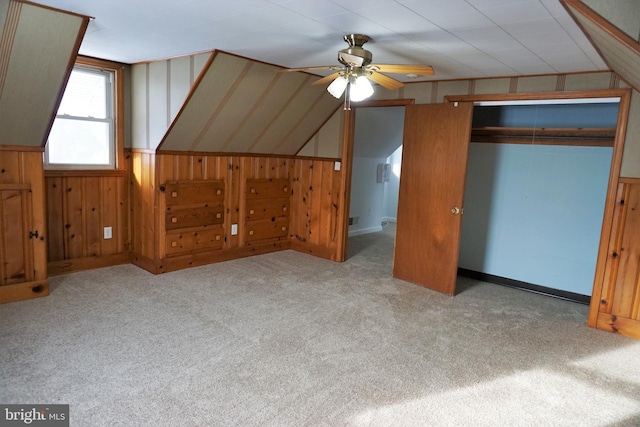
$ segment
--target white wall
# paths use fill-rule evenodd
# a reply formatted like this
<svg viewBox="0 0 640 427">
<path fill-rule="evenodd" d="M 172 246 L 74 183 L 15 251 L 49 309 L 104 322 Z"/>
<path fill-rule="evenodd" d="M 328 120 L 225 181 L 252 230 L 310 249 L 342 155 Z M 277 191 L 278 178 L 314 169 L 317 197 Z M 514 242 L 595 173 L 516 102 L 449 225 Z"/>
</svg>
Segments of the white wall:
<svg viewBox="0 0 640 427">
<path fill-rule="evenodd" d="M 609 147 L 552 146 L 472 143 L 470 147 L 460 245 L 459 267 L 492 275 L 585 295 L 591 295 L 603 216 L 612 151 Z"/>
<path fill-rule="evenodd" d="M 353 166 L 349 217 L 359 217 L 358 223 L 349 227 L 349 235 L 351 236 L 381 231 L 382 229 L 381 225 L 383 214 L 384 183 L 376 183 L 377 173 L 377 164 L 386 162 L 386 158 L 373 158 L 357 157 L 353 159 Z"/>
<path fill-rule="evenodd" d="M 399 185 L 402 156 L 402 145 L 386 159 L 386 163 L 392 164 L 392 172 L 389 181 L 384 184 L 383 205 L 383 221 L 396 222 L 397 216 L 398 199 L 399 191 Z"/>
</svg>

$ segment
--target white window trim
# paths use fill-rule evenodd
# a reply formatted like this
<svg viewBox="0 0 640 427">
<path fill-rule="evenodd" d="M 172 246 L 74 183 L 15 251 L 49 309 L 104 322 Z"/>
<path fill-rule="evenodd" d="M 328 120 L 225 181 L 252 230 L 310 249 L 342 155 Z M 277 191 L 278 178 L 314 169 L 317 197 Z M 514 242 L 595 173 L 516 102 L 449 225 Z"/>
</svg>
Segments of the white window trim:
<svg viewBox="0 0 640 427">
<path fill-rule="evenodd" d="M 99 118 L 80 116 L 75 116 L 66 114 L 58 115 L 57 113 L 55 119 L 61 118 L 74 120 L 105 123 L 109 123 L 109 163 L 105 164 L 86 164 L 76 163 L 72 164 L 54 163 L 49 163 L 49 147 L 48 140 L 45 147 L 44 156 L 44 168 L 47 170 L 116 170 L 118 167 L 118 143 L 115 126 L 116 106 L 116 90 L 115 85 L 116 71 L 106 68 L 76 63 L 72 69 L 77 70 L 87 71 L 107 76 L 105 88 L 107 95 L 107 103 L 106 107 L 107 117 L 103 119 Z"/>
</svg>

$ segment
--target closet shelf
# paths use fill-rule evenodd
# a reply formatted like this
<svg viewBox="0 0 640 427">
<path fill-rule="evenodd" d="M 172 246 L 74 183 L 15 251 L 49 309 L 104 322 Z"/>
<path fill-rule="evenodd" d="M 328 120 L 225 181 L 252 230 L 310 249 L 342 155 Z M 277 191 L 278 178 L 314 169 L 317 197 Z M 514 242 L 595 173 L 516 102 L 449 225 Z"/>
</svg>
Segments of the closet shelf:
<svg viewBox="0 0 640 427">
<path fill-rule="evenodd" d="M 521 144 L 562 145 L 607 146 L 612 146 L 615 138 L 616 128 L 526 128 L 504 127 L 474 127 L 471 132 L 472 142 L 504 143 Z"/>
</svg>

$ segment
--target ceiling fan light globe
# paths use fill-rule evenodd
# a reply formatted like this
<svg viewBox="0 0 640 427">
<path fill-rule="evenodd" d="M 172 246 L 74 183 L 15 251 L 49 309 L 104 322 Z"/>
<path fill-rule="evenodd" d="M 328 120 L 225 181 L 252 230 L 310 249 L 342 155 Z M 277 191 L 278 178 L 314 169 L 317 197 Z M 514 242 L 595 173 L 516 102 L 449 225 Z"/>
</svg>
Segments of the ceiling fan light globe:
<svg viewBox="0 0 640 427">
<path fill-rule="evenodd" d="M 330 94 L 336 98 L 340 98 L 345 91 L 348 83 L 348 81 L 345 77 L 341 76 L 335 79 L 327 88 L 327 90 Z"/>
<path fill-rule="evenodd" d="M 369 80 L 366 76 L 360 76 L 355 79 L 355 81 L 351 86 L 349 95 L 351 101 L 358 102 L 366 99 L 373 95 L 374 90 Z"/>
</svg>

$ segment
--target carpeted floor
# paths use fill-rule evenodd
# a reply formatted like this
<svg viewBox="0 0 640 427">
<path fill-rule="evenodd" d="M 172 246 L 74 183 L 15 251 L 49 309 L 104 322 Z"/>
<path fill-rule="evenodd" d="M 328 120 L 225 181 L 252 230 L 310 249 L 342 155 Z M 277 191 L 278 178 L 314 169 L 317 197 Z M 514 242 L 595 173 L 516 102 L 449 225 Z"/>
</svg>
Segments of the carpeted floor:
<svg viewBox="0 0 640 427">
<path fill-rule="evenodd" d="M 458 296 L 448 297 L 391 277 L 393 233 L 385 228 L 384 232 L 350 238 L 350 259 L 342 265 L 289 250 L 155 276 L 129 265 L 52 277 L 50 297 L 0 306 L 0 403 L 70 403 L 71 426 L 582 426 L 640 426 L 640 342 L 586 327 L 587 307 L 522 291 L 460 278 Z"/>
</svg>

